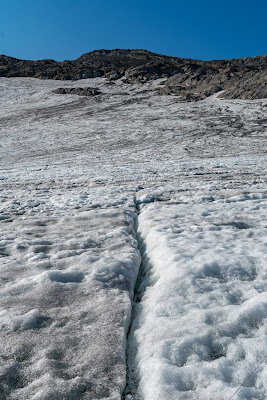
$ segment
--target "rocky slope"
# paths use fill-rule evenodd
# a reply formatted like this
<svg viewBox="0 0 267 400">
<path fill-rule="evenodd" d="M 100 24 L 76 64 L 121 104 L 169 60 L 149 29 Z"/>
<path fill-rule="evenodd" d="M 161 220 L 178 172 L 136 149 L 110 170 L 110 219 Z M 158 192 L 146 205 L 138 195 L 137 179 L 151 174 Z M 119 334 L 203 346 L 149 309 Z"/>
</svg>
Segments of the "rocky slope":
<svg viewBox="0 0 267 400">
<path fill-rule="evenodd" d="M 217 92 L 224 91 L 222 96 L 231 99 L 237 98 L 250 99 L 267 98 L 267 55 L 250 58 L 244 58 L 229 60 L 203 61 L 166 56 L 143 50 L 116 50 L 98 50 L 84 54 L 76 60 L 59 62 L 52 60 L 43 60 L 33 61 L 16 59 L 4 55 L 0 56 L 0 77 L 32 77 L 45 79 L 68 80 L 75 80 L 102 76 L 110 80 L 122 79 L 126 83 L 136 83 L 141 84 L 149 80 L 165 78 L 160 88 L 155 93 L 162 94 L 171 94 L 178 96 L 177 101 L 195 101 L 203 99 Z"/>
</svg>

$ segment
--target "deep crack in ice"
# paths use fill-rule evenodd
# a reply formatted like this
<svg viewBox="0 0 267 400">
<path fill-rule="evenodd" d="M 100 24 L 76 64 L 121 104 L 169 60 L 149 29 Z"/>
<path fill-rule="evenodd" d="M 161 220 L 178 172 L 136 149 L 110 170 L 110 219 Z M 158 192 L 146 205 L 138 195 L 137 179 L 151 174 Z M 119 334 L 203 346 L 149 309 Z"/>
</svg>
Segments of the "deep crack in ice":
<svg viewBox="0 0 267 400">
<path fill-rule="evenodd" d="M 142 304 L 142 299 L 147 287 L 150 283 L 150 265 L 149 260 L 146 254 L 146 248 L 145 243 L 138 229 L 138 218 L 140 211 L 140 207 L 135 195 L 134 197 L 134 202 L 136 211 L 135 224 L 135 232 L 139 250 L 141 257 L 141 262 L 134 290 L 134 297 L 132 302 L 131 319 L 127 335 L 126 356 L 126 385 L 122 394 L 122 400 L 137 400 L 141 399 L 139 389 L 139 385 L 140 377 L 138 371 L 137 358 L 137 344 L 135 338 L 135 330 L 138 329 L 140 321 L 139 321 Z"/>
</svg>

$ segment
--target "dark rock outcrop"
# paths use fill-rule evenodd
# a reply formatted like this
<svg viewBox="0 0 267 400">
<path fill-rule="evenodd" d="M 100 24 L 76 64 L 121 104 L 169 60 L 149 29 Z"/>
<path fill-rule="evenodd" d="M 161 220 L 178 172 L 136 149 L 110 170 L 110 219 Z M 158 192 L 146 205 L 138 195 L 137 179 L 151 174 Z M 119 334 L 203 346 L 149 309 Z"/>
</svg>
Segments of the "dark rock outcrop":
<svg viewBox="0 0 267 400">
<path fill-rule="evenodd" d="M 183 68 L 179 73 L 166 80 L 163 87 L 158 90 L 159 94 L 170 94 L 179 95 L 183 100 L 188 101 L 188 95 L 191 101 L 197 101 L 205 98 L 220 91 L 224 91 L 221 96 L 230 99 L 254 99 L 267 98 L 267 68 L 265 62 L 267 57 L 262 57 L 263 65 L 244 65 L 233 65 L 239 60 L 234 60 L 229 61 L 228 65 L 224 65 L 224 61 L 216 67 L 202 68 L 198 67 L 194 69 Z M 234 63 L 231 66 L 231 61 Z"/>
<path fill-rule="evenodd" d="M 86 87 L 88 88 L 81 88 L 77 87 L 79 88 L 59 88 L 55 90 L 54 89 L 54 93 L 59 94 L 73 94 L 83 96 L 95 96 L 101 94 L 101 93 L 98 89 L 94 88 Z"/>
<path fill-rule="evenodd" d="M 178 100 L 187 101 L 197 101 L 220 91 L 224 91 L 222 96 L 226 98 L 256 99 L 261 98 L 267 98 L 267 56 L 259 56 L 251 58 L 244 58 L 229 60 L 201 61 L 161 55 L 144 50 L 116 50 L 98 50 L 84 54 L 76 60 L 59 62 L 52 60 L 42 60 L 36 61 L 20 60 L 2 55 L 0 59 L 0 77 L 32 77 L 46 79 L 75 80 L 89 78 L 104 77 L 111 81 L 122 78 L 125 82 L 142 84 L 148 81 L 160 78 L 167 78 L 156 92 L 162 94 L 179 96 Z"/>
</svg>

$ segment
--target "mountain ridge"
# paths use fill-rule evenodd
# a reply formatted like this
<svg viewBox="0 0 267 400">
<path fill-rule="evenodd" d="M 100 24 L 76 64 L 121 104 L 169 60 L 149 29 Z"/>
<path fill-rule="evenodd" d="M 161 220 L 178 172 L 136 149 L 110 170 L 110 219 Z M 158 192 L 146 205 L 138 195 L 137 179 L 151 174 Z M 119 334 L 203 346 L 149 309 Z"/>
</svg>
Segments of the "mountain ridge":
<svg viewBox="0 0 267 400">
<path fill-rule="evenodd" d="M 43 79 L 72 80 L 101 77 L 106 78 L 110 81 L 121 79 L 126 83 L 142 84 L 149 81 L 165 77 L 165 81 L 157 91 L 158 94 L 179 96 L 181 101 L 195 101 L 203 99 L 217 92 L 224 91 L 224 97 L 229 98 L 254 99 L 267 98 L 267 55 L 240 58 L 228 60 L 218 60 L 206 61 L 162 55 L 141 49 L 117 49 L 109 50 L 101 49 L 86 53 L 74 60 L 57 61 L 49 59 L 32 61 L 18 59 L 0 54 L 0 77 L 31 77 Z"/>
</svg>

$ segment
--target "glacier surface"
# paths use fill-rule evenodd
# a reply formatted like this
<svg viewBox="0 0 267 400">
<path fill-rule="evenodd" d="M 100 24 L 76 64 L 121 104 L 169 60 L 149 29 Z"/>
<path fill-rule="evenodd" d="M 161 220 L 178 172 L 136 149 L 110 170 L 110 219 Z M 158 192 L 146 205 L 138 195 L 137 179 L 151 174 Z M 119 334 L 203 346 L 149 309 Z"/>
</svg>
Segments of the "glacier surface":
<svg viewBox="0 0 267 400">
<path fill-rule="evenodd" d="M 77 82 L 40 80 L 28 78 L 0 78 L 0 111 L 1 156 L 0 165 L 0 260 L 0 400 L 44 400 L 135 399 L 150 400 L 265 399 L 267 395 L 266 365 L 267 305 L 266 261 L 267 240 L 266 229 L 267 101 L 220 100 L 216 95 L 196 103 L 179 103 L 176 96 L 156 96 L 153 91 L 162 80 L 141 85 L 109 84 L 102 78 L 88 79 Z M 98 87 L 102 94 L 94 97 L 54 94 L 55 88 L 70 87 Z"/>
</svg>

